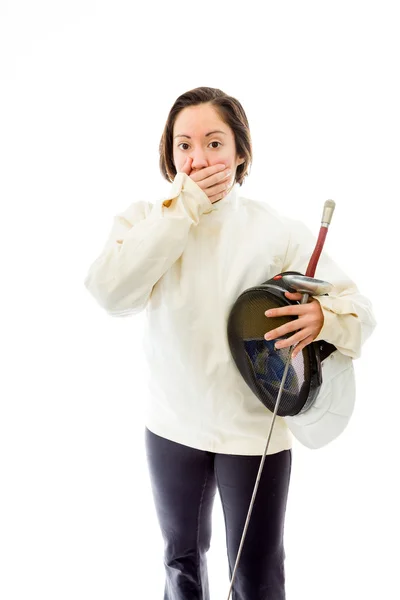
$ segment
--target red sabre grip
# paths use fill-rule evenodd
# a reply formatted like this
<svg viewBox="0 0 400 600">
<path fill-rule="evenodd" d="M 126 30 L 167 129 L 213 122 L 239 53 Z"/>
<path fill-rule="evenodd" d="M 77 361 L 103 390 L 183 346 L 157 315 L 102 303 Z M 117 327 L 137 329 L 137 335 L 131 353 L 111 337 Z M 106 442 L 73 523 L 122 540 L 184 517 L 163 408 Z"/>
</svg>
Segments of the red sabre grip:
<svg viewBox="0 0 400 600">
<path fill-rule="evenodd" d="M 314 277 L 317 264 L 319 260 L 325 241 L 326 236 L 327 234 L 328 228 L 323 226 L 320 230 L 317 242 L 314 250 L 308 265 L 305 275 L 309 277 Z"/>
</svg>

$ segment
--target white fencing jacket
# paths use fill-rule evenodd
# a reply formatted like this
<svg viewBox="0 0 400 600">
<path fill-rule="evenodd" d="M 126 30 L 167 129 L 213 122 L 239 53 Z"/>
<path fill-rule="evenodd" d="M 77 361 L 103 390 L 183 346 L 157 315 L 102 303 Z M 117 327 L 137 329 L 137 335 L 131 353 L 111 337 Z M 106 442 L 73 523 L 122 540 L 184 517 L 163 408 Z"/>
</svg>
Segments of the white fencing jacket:
<svg viewBox="0 0 400 600">
<path fill-rule="evenodd" d="M 317 239 L 302 222 L 281 216 L 266 203 L 241 196 L 237 183 L 221 201 L 212 204 L 203 190 L 186 173 L 177 173 L 166 198 L 155 202 L 135 201 L 123 212 L 116 215 L 107 242 L 87 273 L 84 285 L 109 315 L 120 317 L 134 315 L 146 309 L 147 314 L 144 347 L 149 366 L 148 395 L 146 402 L 146 426 L 154 433 L 176 442 L 211 452 L 250 455 L 263 455 L 272 415 L 245 383 L 232 358 L 227 339 L 227 322 L 231 307 L 244 290 L 264 282 L 280 272 L 291 270 L 305 273 Z M 335 345 L 341 354 L 354 359 L 360 356 L 362 346 L 376 325 L 369 300 L 360 294 L 357 287 L 323 250 L 316 269 L 316 277 L 334 285 L 328 296 L 316 297 L 323 310 L 324 324 L 316 340 L 325 340 Z M 276 418 L 267 454 L 272 454 L 292 447 L 292 434 L 284 418 Z"/>
</svg>

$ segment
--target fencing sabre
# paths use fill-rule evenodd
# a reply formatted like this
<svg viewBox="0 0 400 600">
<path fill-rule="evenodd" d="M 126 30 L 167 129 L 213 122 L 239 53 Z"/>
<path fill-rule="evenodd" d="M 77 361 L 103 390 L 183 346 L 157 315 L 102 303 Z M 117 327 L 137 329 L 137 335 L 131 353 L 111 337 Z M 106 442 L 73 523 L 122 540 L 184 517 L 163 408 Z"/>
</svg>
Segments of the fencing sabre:
<svg viewBox="0 0 400 600">
<path fill-rule="evenodd" d="M 307 303 L 310 295 L 321 295 L 326 293 L 332 286 L 328 283 L 314 278 L 316 267 L 323 248 L 328 229 L 335 207 L 335 202 L 332 200 L 325 201 L 320 230 L 317 242 L 307 268 L 305 276 L 296 273 L 290 272 L 276 276 L 278 281 L 285 280 L 286 285 L 289 285 L 292 290 L 302 293 L 301 305 Z M 252 496 L 242 535 L 236 560 L 232 574 L 227 600 L 230 600 L 233 584 L 245 539 L 260 479 L 274 425 L 286 379 L 288 374 L 292 354 L 295 344 L 289 347 L 289 350 L 287 358 L 276 400 L 269 432 L 265 449 L 261 461 Z M 232 310 L 231 316 L 233 319 L 234 313 Z M 318 393 L 318 385 L 315 392 Z M 230 348 L 233 349 L 233 343 Z"/>
</svg>

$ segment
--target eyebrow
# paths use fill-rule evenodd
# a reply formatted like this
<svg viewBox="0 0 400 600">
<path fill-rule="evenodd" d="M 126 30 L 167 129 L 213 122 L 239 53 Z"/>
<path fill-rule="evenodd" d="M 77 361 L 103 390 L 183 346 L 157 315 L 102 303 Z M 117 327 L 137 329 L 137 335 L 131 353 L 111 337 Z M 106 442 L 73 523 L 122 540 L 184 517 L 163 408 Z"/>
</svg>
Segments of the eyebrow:
<svg viewBox="0 0 400 600">
<path fill-rule="evenodd" d="M 205 137 L 207 137 L 215 133 L 221 133 L 219 134 L 228 135 L 224 132 L 219 130 L 213 130 L 215 131 L 211 131 L 205 134 Z M 175 136 L 174 135 L 174 139 L 180 137 L 185 137 L 189 139 L 191 139 L 191 137 L 187 135 L 183 134 L 179 134 Z"/>
</svg>

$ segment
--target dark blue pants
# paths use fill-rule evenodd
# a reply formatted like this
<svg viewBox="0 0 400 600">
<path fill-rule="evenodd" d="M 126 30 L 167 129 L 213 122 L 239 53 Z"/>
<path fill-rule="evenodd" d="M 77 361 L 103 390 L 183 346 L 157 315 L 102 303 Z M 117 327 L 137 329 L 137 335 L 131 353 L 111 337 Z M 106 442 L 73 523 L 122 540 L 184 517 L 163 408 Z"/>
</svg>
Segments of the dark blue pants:
<svg viewBox="0 0 400 600">
<path fill-rule="evenodd" d="M 165 545 L 164 561 L 166 573 L 164 600 L 210 600 L 206 556 L 210 546 L 213 503 L 217 487 L 221 499 L 225 523 L 229 574 L 231 578 L 262 456 L 249 456 L 222 454 L 199 450 L 165 439 L 145 429 L 145 443 L 151 483 L 158 518 Z M 285 450 L 266 457 L 244 544 L 236 573 L 231 600 L 285 600 L 285 575 L 284 566 L 285 554 L 283 540 L 285 515 L 292 462 L 292 450 Z"/>
</svg>

